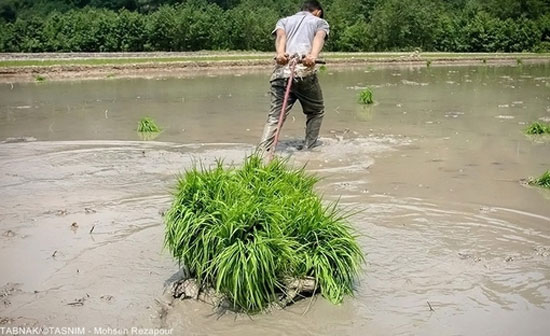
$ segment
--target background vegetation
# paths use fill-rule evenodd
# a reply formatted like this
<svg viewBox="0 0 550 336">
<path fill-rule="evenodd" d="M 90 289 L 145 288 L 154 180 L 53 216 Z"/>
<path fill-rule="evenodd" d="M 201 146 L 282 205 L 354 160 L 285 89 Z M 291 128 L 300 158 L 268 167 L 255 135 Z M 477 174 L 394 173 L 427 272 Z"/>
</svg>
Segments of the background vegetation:
<svg viewBox="0 0 550 336">
<path fill-rule="evenodd" d="M 301 0 L 45 0 L 0 0 L 0 52 L 11 52 L 182 51 L 211 50 L 249 50 L 268 51 L 273 49 L 270 33 L 279 17 L 293 14 L 299 7 Z M 406 51 L 411 50 L 467 52 L 520 52 L 525 51 L 550 52 L 550 0 L 324 0 L 326 17 L 333 29 L 326 49 L 333 51 Z"/>
</svg>

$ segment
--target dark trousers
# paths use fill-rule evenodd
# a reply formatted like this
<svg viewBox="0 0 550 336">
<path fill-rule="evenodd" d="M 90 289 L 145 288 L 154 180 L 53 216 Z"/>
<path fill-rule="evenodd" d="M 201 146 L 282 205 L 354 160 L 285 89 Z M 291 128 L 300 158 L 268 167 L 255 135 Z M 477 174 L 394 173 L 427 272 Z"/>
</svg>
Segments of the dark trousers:
<svg viewBox="0 0 550 336">
<path fill-rule="evenodd" d="M 321 88 L 316 74 L 302 78 L 298 78 L 294 80 L 289 97 L 287 106 L 283 120 L 284 122 L 294 104 L 298 100 L 302 106 L 303 112 L 306 116 L 305 148 L 310 148 L 316 144 L 319 134 L 324 114 L 324 102 Z M 272 150 L 275 136 L 282 107 L 288 79 L 276 79 L 271 82 L 271 107 L 264 129 L 261 141 L 258 147 L 260 151 L 267 152 Z"/>
</svg>

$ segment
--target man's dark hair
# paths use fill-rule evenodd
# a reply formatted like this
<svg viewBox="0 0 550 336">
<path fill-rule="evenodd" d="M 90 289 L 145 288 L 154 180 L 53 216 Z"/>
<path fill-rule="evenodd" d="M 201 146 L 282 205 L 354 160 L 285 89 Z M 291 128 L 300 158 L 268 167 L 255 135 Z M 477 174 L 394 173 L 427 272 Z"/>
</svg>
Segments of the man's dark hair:
<svg viewBox="0 0 550 336">
<path fill-rule="evenodd" d="M 316 10 L 320 10 L 321 12 L 321 18 L 324 18 L 324 11 L 319 1 L 313 0 L 309 0 L 311 1 L 305 1 L 302 6 L 301 10 L 304 11 L 312 12 Z"/>
</svg>

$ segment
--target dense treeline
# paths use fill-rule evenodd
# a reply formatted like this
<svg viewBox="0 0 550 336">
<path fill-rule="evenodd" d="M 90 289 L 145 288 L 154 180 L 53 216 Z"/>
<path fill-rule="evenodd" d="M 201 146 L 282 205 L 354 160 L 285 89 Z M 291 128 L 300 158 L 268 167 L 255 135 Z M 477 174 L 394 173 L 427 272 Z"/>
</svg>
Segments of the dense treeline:
<svg viewBox="0 0 550 336">
<path fill-rule="evenodd" d="M 299 7 L 301 0 L 113 0 L 0 0 L 0 52 L 108 51 L 181 51 L 204 50 L 273 50 L 273 43 L 270 33 L 278 18 L 294 13 Z M 326 17 L 333 29 L 326 49 L 334 51 L 382 51 L 407 50 L 473 52 L 493 52 L 550 51 L 550 0 L 324 0 Z"/>
</svg>

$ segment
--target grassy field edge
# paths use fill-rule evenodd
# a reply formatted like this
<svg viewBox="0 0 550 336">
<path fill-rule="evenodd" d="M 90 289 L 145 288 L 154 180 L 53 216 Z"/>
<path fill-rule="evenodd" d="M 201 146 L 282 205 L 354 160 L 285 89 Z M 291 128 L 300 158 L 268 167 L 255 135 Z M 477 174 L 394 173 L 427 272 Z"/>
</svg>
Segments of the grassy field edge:
<svg viewBox="0 0 550 336">
<path fill-rule="evenodd" d="M 17 54 L 0 54 L 0 68 L 50 67 L 61 66 L 78 66 L 97 67 L 119 65 L 131 66 L 135 65 L 182 64 L 190 63 L 214 66 L 218 63 L 223 66 L 227 63 L 234 65 L 246 65 L 251 62 L 262 63 L 272 63 L 273 53 L 204 52 L 178 53 L 166 53 L 65 53 Z M 518 61 L 541 60 L 550 60 L 550 54 L 524 53 L 414 53 L 324 53 L 322 58 L 334 63 L 356 63 L 373 61 L 378 62 L 444 61 L 448 62 L 459 61 L 483 61 L 514 60 Z"/>
</svg>

